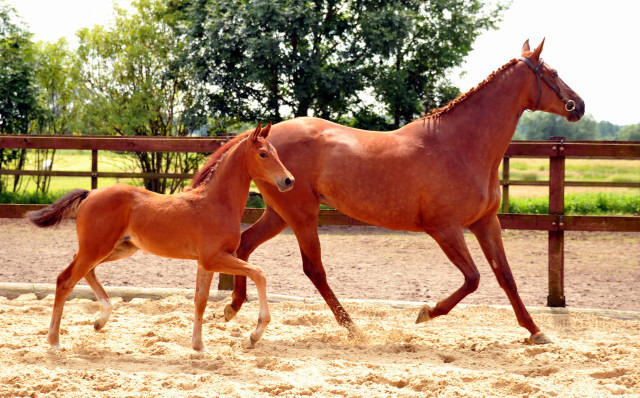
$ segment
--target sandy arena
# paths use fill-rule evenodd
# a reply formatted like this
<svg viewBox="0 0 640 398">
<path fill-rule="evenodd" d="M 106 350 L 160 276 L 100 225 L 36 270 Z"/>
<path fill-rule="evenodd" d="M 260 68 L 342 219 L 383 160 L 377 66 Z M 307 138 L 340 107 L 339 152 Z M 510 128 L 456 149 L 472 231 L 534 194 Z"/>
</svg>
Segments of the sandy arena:
<svg viewBox="0 0 640 398">
<path fill-rule="evenodd" d="M 471 252 L 482 274 L 480 288 L 447 316 L 419 325 L 413 324 L 419 308 L 410 303 L 353 302 L 348 299 L 420 301 L 433 302 L 445 297 L 459 286 L 463 278 L 428 237 L 416 234 L 365 227 L 322 227 L 323 257 L 331 285 L 365 335 L 366 340 L 350 341 L 303 273 L 294 236 L 288 230 L 259 248 L 251 260 L 266 270 L 270 293 L 307 297 L 309 301 L 271 303 L 272 320 L 262 340 L 252 350 L 248 340 L 257 320 L 257 301 L 248 302 L 234 320 L 225 323 L 221 313 L 228 300 L 209 303 L 202 336 L 209 352 L 200 355 L 190 348 L 194 303 L 182 295 L 157 300 L 137 299 L 127 302 L 114 297 L 114 313 L 103 331 L 94 333 L 92 324 L 99 308 L 96 302 L 78 298 L 67 302 L 62 320 L 62 352 L 51 351 L 45 339 L 54 296 L 38 300 L 32 293 L 10 300 L 0 296 L 0 397 L 268 397 L 273 396 L 296 397 L 598 397 L 611 396 L 640 397 L 640 299 L 640 233 L 567 233 L 565 294 L 570 311 L 542 309 L 546 301 L 546 233 L 505 230 L 505 245 L 522 297 L 540 327 L 555 341 L 549 346 L 526 345 L 527 331 L 518 326 L 505 298 L 472 236 L 467 235 Z M 56 230 L 38 230 L 21 220 L 0 220 L 0 282 L 54 283 L 58 273 L 69 263 L 76 246 L 74 224 L 69 221 Z M 130 259 L 100 266 L 96 274 L 106 286 L 128 286 L 194 288 L 194 262 L 163 259 L 139 253 Z M 598 308 L 606 311 L 580 311 L 576 308 Z"/>
</svg>

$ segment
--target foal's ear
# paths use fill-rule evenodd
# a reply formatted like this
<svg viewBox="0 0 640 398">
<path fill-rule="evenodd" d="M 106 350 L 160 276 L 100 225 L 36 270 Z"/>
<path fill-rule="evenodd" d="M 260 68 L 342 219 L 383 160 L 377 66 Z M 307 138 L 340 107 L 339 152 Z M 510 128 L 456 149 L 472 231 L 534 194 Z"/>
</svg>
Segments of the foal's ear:
<svg viewBox="0 0 640 398">
<path fill-rule="evenodd" d="M 249 138 L 250 142 L 256 142 L 261 132 L 261 123 L 258 123 L 258 125 L 254 131 L 250 134 Z"/>
<path fill-rule="evenodd" d="M 260 136 L 264 137 L 262 138 L 267 138 L 268 134 L 269 136 L 270 130 L 272 125 L 270 121 L 267 126 L 261 129 Z"/>
<path fill-rule="evenodd" d="M 522 49 L 522 54 L 520 55 L 525 56 L 529 54 L 526 54 L 530 52 L 530 50 L 529 39 L 527 39 L 524 43 Z"/>
</svg>

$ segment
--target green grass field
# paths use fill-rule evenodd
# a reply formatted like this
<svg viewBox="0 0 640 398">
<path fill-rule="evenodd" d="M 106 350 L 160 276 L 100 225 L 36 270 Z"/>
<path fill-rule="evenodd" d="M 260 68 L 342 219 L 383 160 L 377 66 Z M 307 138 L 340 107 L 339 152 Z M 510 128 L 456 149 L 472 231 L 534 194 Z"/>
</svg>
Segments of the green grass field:
<svg viewBox="0 0 640 398">
<path fill-rule="evenodd" d="M 631 188 L 565 187 L 565 204 L 566 214 L 633 214 L 640 215 L 640 188 Z M 640 160 L 582 159 L 567 159 L 565 167 L 565 181 L 616 182 L 640 182 Z M 87 177 L 52 177 L 49 195 L 34 195 L 35 185 L 33 177 L 23 177 L 20 194 L 0 193 L 0 203 L 49 203 L 73 188 L 91 189 L 91 179 Z M 548 212 L 548 186 L 510 186 L 510 211 L 520 213 L 534 213 L 543 214 Z M 549 181 L 549 159 L 514 158 L 510 160 L 510 180 Z M 90 171 L 91 165 L 90 151 L 72 150 L 58 150 L 53 163 L 53 171 Z M 137 164 L 127 156 L 113 152 L 100 151 L 98 161 L 98 170 L 102 172 L 139 172 Z M 141 186 L 142 179 L 128 179 L 102 178 L 97 181 L 100 188 L 118 182 Z M 33 170 L 37 169 L 35 159 L 30 157 L 26 169 Z M 256 201 L 252 206 L 260 206 Z"/>
</svg>

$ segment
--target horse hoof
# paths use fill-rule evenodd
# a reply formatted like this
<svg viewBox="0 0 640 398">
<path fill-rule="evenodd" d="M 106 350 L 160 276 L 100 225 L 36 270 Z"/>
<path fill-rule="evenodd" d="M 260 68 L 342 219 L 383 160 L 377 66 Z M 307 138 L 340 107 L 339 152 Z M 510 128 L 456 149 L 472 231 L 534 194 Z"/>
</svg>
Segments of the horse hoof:
<svg viewBox="0 0 640 398">
<path fill-rule="evenodd" d="M 539 332 L 535 334 L 534 334 L 528 339 L 528 343 L 533 344 L 539 345 L 544 344 L 548 344 L 552 343 L 552 340 L 546 336 L 543 332 Z"/>
<path fill-rule="evenodd" d="M 225 321 L 227 321 L 227 322 L 233 319 L 237 313 L 237 311 L 233 309 L 231 305 L 229 304 L 225 306 L 224 313 Z"/>
<path fill-rule="evenodd" d="M 429 321 L 431 318 L 429 314 L 430 308 L 428 305 L 424 305 L 421 309 L 419 313 L 415 323 L 417 324 Z"/>
<path fill-rule="evenodd" d="M 260 339 L 255 333 L 251 333 L 250 338 L 251 347 L 253 348 L 255 345 Z"/>
<path fill-rule="evenodd" d="M 101 322 L 98 320 L 97 319 L 94 323 L 94 329 L 95 331 L 99 331 L 104 327 L 105 323 Z"/>
<path fill-rule="evenodd" d="M 207 351 L 206 347 L 202 346 L 194 346 L 196 345 L 192 346 L 193 350 L 201 354 L 205 354 Z"/>
<path fill-rule="evenodd" d="M 358 328 L 354 326 L 348 329 L 348 338 L 351 342 L 366 344 L 369 340 L 369 338 Z"/>
</svg>

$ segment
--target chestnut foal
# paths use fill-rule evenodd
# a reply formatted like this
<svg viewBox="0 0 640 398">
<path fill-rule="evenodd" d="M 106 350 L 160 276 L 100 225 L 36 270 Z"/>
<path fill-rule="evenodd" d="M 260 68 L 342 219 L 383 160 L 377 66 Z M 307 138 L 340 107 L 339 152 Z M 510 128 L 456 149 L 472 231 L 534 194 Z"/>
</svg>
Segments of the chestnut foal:
<svg viewBox="0 0 640 398">
<path fill-rule="evenodd" d="M 236 258 L 234 254 L 240 242 L 241 230 L 241 218 L 247 199 L 251 179 L 260 180 L 284 192 L 293 188 L 294 178 L 280 161 L 275 149 L 266 139 L 271 128 L 271 124 L 262 129 L 260 124 L 250 135 L 240 135 L 220 148 L 205 165 L 207 176 L 199 186 L 174 195 L 162 195 L 129 185 L 119 184 L 91 191 L 77 189 L 42 210 L 27 213 L 26 217 L 38 227 L 51 227 L 75 213 L 79 248 L 70 265 L 58 276 L 52 317 L 47 338 L 53 349 L 60 349 L 59 328 L 65 300 L 80 279 L 85 278 L 100 302 L 101 314 L 94 324 L 96 330 L 102 329 L 109 318 L 112 308 L 109 297 L 95 276 L 94 269 L 99 264 L 127 257 L 140 250 L 164 257 L 198 260 L 198 267 L 208 272 L 222 272 L 251 278 L 257 287 L 259 302 L 258 326 L 249 338 L 252 345 L 260 339 L 270 319 L 266 293 L 266 280 L 262 269 Z M 204 350 L 201 334 L 202 315 L 207 298 L 200 300 L 197 293 L 192 347 L 200 352 Z"/>
</svg>

